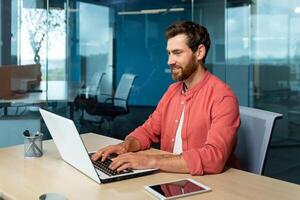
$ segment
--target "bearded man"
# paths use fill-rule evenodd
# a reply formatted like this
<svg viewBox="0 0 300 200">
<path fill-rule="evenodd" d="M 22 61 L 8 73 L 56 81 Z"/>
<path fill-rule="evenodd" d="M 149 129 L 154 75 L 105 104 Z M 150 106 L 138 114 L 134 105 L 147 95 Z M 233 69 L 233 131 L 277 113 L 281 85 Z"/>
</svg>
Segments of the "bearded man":
<svg viewBox="0 0 300 200">
<path fill-rule="evenodd" d="M 238 161 L 233 153 L 236 145 L 237 137 L 237 132 L 240 122 L 238 103 L 236 96 L 226 84 L 218 78 L 209 72 L 205 66 L 205 59 L 209 50 L 211 41 L 209 34 L 206 28 L 193 22 L 185 21 L 183 22 L 177 22 L 168 27 L 165 32 L 167 41 L 168 65 L 170 66 L 172 77 L 176 82 L 170 85 L 168 89 L 153 112 L 145 123 L 130 133 L 122 143 L 115 145 L 111 145 L 99 150 L 93 155 L 92 159 L 95 160 L 99 159 L 104 160 L 111 154 L 115 153 L 119 155 L 113 161 L 109 167 L 113 170 L 121 171 L 129 168 L 134 169 L 139 169 L 156 168 L 164 171 L 182 173 L 189 173 L 192 175 L 215 174 L 223 171 L 226 164 L 232 167 L 237 166 Z M 150 148 L 151 144 L 161 142 L 160 149 L 168 152 L 161 154 L 154 154 L 148 155 L 137 153 L 136 152 Z"/>
</svg>

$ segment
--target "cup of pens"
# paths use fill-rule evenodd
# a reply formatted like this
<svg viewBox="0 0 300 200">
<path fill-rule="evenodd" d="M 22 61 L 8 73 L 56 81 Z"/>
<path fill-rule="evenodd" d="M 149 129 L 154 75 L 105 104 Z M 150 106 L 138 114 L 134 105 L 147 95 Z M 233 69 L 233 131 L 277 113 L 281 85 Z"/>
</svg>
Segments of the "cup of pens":
<svg viewBox="0 0 300 200">
<path fill-rule="evenodd" d="M 27 130 L 26 129 L 23 133 L 24 137 L 24 156 L 27 157 L 41 157 L 43 154 L 43 149 L 42 144 L 43 134 L 38 131 L 35 133 L 31 133 Z"/>
</svg>

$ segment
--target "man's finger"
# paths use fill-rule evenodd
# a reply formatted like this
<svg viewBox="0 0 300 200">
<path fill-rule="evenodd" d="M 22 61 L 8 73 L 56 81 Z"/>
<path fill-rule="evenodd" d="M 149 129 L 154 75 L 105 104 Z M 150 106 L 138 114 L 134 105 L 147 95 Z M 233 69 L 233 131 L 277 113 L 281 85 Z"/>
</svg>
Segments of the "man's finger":
<svg viewBox="0 0 300 200">
<path fill-rule="evenodd" d="M 92 156 L 92 160 L 95 161 L 99 159 L 102 155 L 102 151 L 99 151 L 95 152 Z"/>
<path fill-rule="evenodd" d="M 123 158 L 125 157 L 120 158 L 118 157 L 116 158 L 112 161 L 112 162 L 109 167 L 110 169 L 115 170 L 125 163 L 129 161 L 125 158 L 127 157 Z"/>
<path fill-rule="evenodd" d="M 109 156 L 111 154 L 115 152 L 116 151 L 112 148 L 108 149 L 102 153 L 102 157 L 101 160 L 102 162 L 106 160 Z"/>
<path fill-rule="evenodd" d="M 120 167 L 116 169 L 118 172 L 131 168 L 132 168 L 131 165 L 131 163 L 126 163 L 120 166 Z"/>
</svg>

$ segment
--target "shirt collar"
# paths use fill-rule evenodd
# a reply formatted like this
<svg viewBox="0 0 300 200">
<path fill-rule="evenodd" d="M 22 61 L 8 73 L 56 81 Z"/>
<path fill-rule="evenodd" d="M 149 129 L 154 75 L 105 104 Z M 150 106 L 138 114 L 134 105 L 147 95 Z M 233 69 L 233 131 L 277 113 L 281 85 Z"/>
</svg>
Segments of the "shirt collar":
<svg viewBox="0 0 300 200">
<path fill-rule="evenodd" d="M 189 89 L 187 89 L 184 83 L 185 82 L 181 82 L 182 86 L 181 85 L 182 91 L 181 93 L 187 95 L 193 94 L 197 91 L 199 90 L 205 85 L 211 74 L 208 70 L 206 70 L 203 77 L 196 85 Z"/>
</svg>

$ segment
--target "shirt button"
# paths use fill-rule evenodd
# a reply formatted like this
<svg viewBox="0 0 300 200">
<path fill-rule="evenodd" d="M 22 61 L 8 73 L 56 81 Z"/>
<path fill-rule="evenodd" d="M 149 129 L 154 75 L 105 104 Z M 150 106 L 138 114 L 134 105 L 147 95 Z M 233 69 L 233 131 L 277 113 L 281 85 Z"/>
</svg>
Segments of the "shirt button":
<svg viewBox="0 0 300 200">
<path fill-rule="evenodd" d="M 184 101 L 182 101 L 181 104 L 184 104 Z"/>
<path fill-rule="evenodd" d="M 174 138 L 172 138 L 172 142 L 174 142 Z"/>
<path fill-rule="evenodd" d="M 175 122 L 178 123 L 178 120 L 176 118 Z"/>
</svg>

